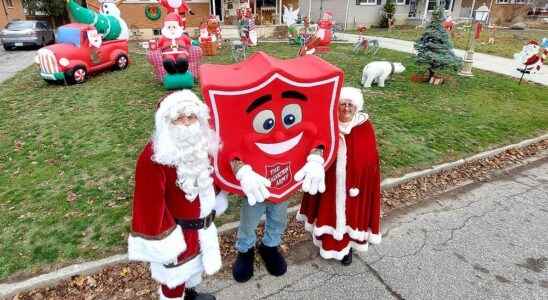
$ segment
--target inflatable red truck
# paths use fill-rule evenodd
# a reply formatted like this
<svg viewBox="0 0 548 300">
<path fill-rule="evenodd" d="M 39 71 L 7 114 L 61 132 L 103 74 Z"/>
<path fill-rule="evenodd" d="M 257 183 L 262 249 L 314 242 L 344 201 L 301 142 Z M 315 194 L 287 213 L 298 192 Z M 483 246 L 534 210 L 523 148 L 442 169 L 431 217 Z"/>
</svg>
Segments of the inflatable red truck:
<svg viewBox="0 0 548 300">
<path fill-rule="evenodd" d="M 35 59 L 36 63 L 40 65 L 40 74 L 42 78 L 48 82 L 65 82 L 69 84 L 75 84 L 82 83 L 87 79 L 89 75 L 106 70 L 114 69 L 121 70 L 126 68 L 129 64 L 128 53 L 128 41 L 122 39 L 103 41 L 102 35 L 98 33 L 95 27 L 90 25 L 76 23 L 72 23 L 60 27 L 56 34 L 56 43 L 40 49 Z"/>
<path fill-rule="evenodd" d="M 202 93 L 211 112 L 212 125 L 221 141 L 221 149 L 214 158 L 214 177 L 217 184 L 226 191 L 243 195 L 242 189 L 234 175 L 230 164 L 235 158 L 251 166 L 254 171 L 270 180 L 271 184 L 269 201 L 276 203 L 286 200 L 290 194 L 298 189 L 301 183 L 294 180 L 295 173 L 304 166 L 307 157 L 313 149 L 323 148 L 324 168 L 333 163 L 338 142 L 337 112 L 339 92 L 343 83 L 343 71 L 316 56 L 309 55 L 287 60 L 280 60 L 269 56 L 262 52 L 258 52 L 243 62 L 231 65 L 220 65 L 206 64 L 201 66 L 200 73 Z"/>
</svg>

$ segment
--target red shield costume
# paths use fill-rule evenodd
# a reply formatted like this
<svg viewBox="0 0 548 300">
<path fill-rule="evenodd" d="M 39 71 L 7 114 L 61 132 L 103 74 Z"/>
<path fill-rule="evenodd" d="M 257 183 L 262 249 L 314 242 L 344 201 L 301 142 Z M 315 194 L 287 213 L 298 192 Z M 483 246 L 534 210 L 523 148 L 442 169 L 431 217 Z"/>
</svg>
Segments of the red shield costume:
<svg viewBox="0 0 548 300">
<path fill-rule="evenodd" d="M 374 129 L 366 114 L 362 113 L 357 113 L 354 126 L 349 133 L 344 133 L 342 127 L 336 162 L 326 172 L 326 191 L 322 194 L 314 195 L 304 194 L 300 211 L 296 219 L 305 223 L 305 229 L 312 233 L 314 244 L 319 247 L 321 256 L 327 259 L 333 258 L 339 260 L 349 253 L 350 248 L 360 251 L 367 251 L 368 242 L 376 244 L 380 242 L 380 180 L 379 161 Z"/>
<path fill-rule="evenodd" d="M 324 168 L 328 167 L 334 159 L 337 142 L 338 127 L 336 125 L 338 98 L 344 75 L 341 70 L 315 56 L 305 56 L 294 59 L 284 60 L 275 59 L 262 52 L 258 52 L 242 63 L 231 65 L 202 65 L 200 72 L 202 93 L 212 114 L 212 126 L 219 136 L 222 144 L 221 150 L 214 158 L 214 180 L 221 188 L 234 193 L 242 194 L 242 189 L 231 168 L 230 163 L 233 159 L 239 159 L 252 167 L 254 171 L 270 180 L 272 184 L 269 190 L 271 194 L 270 201 L 277 203 L 285 200 L 301 184 L 293 179 L 294 174 L 303 167 L 311 150 L 319 146 L 323 147 Z"/>
</svg>

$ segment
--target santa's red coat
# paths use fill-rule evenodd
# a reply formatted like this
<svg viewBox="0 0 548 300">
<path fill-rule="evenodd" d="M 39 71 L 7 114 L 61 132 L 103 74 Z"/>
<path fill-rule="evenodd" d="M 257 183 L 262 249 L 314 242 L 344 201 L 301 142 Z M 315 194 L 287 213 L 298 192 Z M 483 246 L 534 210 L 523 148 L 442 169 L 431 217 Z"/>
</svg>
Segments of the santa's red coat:
<svg viewBox="0 0 548 300">
<path fill-rule="evenodd" d="M 220 268 L 221 260 L 218 245 L 217 231 L 214 223 L 206 229 L 197 230 L 191 229 L 182 230 L 180 226 L 176 224 L 175 219 L 190 220 L 202 218 L 210 214 L 215 205 L 215 191 L 213 185 L 206 191 L 200 193 L 198 197 L 192 201 L 185 198 L 185 194 L 176 184 L 177 177 L 176 168 L 159 164 L 152 160 L 153 150 L 152 143 L 148 143 L 140 155 L 137 163 L 135 179 L 135 188 L 133 204 L 133 216 L 130 236 L 128 242 L 128 252 L 130 260 L 136 260 L 150 262 L 152 277 L 159 282 L 172 288 L 182 284 L 190 278 L 204 271 L 209 274 L 216 272 Z"/>
<path fill-rule="evenodd" d="M 379 160 L 374 129 L 371 122 L 367 120 L 356 126 L 340 141 L 337 162 L 326 171 L 326 192 L 312 196 L 306 193 L 303 198 L 300 211 L 297 218 L 305 223 L 305 228 L 312 233 L 315 243 L 320 249 L 320 254 L 325 258 L 341 259 L 348 253 L 350 248 L 362 251 L 367 250 L 368 243 L 380 243 L 380 177 Z M 337 190 L 337 178 L 340 183 Z M 337 203 L 337 195 L 339 195 L 339 203 Z"/>
</svg>

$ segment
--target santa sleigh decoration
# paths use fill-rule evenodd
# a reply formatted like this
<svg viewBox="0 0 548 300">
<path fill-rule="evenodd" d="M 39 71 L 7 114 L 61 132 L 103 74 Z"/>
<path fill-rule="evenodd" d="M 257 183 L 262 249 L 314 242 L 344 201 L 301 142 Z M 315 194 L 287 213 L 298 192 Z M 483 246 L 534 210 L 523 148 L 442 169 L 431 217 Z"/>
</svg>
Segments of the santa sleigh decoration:
<svg viewBox="0 0 548 300">
<path fill-rule="evenodd" d="M 533 40 L 524 46 L 521 52 L 514 54 L 514 58 L 518 63 L 520 65 L 517 69 L 522 75 L 519 82 L 520 84 L 525 74 L 534 74 L 539 72 L 544 64 L 544 61 L 548 55 L 548 51 L 546 47 L 548 46 L 548 42 L 544 40 L 541 46 L 537 41 Z"/>
<path fill-rule="evenodd" d="M 301 184 L 294 180 L 295 173 L 303 167 L 311 150 L 318 147 L 323 148 L 324 169 L 333 162 L 338 140 L 337 111 L 338 98 L 344 75 L 341 70 L 315 56 L 309 55 L 287 60 L 280 60 L 273 58 L 262 52 L 258 52 L 246 60 L 235 65 L 218 65 L 206 64 L 201 66 L 200 71 L 202 93 L 212 113 L 212 126 L 218 134 L 222 144 L 221 150 L 214 158 L 214 177 L 216 182 L 222 189 L 242 195 L 242 189 L 234 175 L 230 163 L 236 158 L 251 166 L 253 170 L 271 181 L 269 201 L 276 203 L 286 200 Z"/>
</svg>

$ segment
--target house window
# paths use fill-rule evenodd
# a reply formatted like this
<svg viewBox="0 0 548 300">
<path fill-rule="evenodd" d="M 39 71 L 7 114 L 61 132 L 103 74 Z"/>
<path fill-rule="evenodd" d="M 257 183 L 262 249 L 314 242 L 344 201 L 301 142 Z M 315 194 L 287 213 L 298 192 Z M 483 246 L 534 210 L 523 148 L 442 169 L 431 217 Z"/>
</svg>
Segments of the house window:
<svg viewBox="0 0 548 300">
<path fill-rule="evenodd" d="M 13 7 L 14 5 L 13 4 L 13 0 L 6 0 L 6 3 L 8 7 Z"/>
<path fill-rule="evenodd" d="M 377 0 L 357 0 L 357 4 L 360 5 L 377 5 Z"/>
<path fill-rule="evenodd" d="M 432 11 L 436 9 L 440 3 L 441 1 L 441 0 L 428 0 L 428 11 Z M 445 10 L 450 10 L 452 3 L 452 1 L 451 0 L 447 0 L 445 1 L 444 2 Z"/>
<path fill-rule="evenodd" d="M 499 4 L 509 4 L 513 2 L 510 0 L 497 0 L 496 3 Z"/>
<path fill-rule="evenodd" d="M 405 5 L 406 0 L 396 0 L 396 4 L 399 5 Z"/>
<path fill-rule="evenodd" d="M 514 3 L 519 4 L 526 4 L 527 1 L 525 0 L 514 0 Z"/>
</svg>

